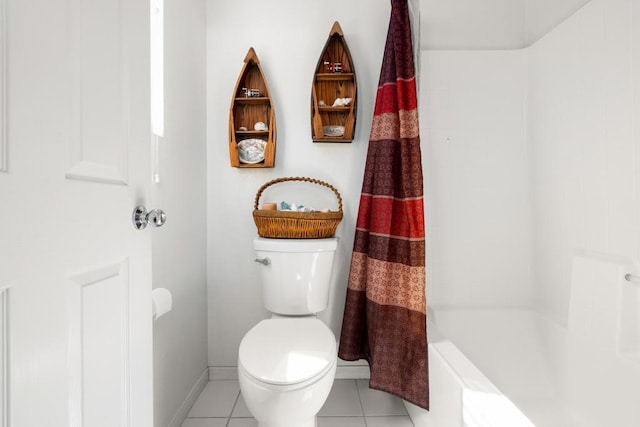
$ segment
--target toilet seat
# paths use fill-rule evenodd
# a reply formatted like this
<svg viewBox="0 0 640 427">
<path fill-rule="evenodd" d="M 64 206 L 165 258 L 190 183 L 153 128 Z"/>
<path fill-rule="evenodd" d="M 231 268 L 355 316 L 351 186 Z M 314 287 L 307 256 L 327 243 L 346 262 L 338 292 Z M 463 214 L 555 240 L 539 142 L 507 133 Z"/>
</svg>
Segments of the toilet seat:
<svg viewBox="0 0 640 427">
<path fill-rule="evenodd" d="M 239 350 L 239 367 L 254 380 L 269 386 L 295 386 L 300 387 L 314 382 L 328 372 L 337 363 L 337 347 L 335 338 L 331 330 L 321 321 L 315 318 L 276 318 L 263 320 L 251 329 L 243 338 Z"/>
</svg>

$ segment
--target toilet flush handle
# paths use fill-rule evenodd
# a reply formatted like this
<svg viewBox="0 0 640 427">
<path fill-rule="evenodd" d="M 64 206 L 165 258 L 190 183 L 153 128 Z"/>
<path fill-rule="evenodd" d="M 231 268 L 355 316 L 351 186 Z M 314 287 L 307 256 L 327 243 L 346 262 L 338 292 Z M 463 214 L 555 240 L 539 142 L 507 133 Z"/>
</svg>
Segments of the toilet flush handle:
<svg viewBox="0 0 640 427">
<path fill-rule="evenodd" d="M 254 262 L 260 263 L 266 266 L 271 264 L 271 260 L 267 257 L 263 258 L 259 258 L 254 260 Z"/>
</svg>

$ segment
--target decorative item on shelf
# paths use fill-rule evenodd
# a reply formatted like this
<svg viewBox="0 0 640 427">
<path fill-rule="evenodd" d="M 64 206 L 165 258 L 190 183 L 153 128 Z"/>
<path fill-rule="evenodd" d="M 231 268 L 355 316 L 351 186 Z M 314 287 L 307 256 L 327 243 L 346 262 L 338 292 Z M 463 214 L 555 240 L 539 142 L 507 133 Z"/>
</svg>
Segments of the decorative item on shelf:
<svg viewBox="0 0 640 427">
<path fill-rule="evenodd" d="M 323 61 L 326 66 L 326 68 L 327 72 L 332 73 L 341 73 L 343 72 L 342 63 L 340 62 L 335 62 Z"/>
<path fill-rule="evenodd" d="M 340 137 L 344 135 L 345 130 L 344 126 L 324 126 L 323 128 L 323 132 L 324 136 L 333 137 Z"/>
<path fill-rule="evenodd" d="M 260 90 L 258 89 L 256 89 L 242 88 L 243 93 L 244 91 L 245 97 L 260 97 Z"/>
<path fill-rule="evenodd" d="M 230 163 L 232 167 L 243 168 L 273 168 L 275 162 L 276 128 L 274 108 L 266 80 L 256 53 L 253 48 L 250 48 L 244 60 L 244 64 L 237 80 L 233 93 L 229 116 L 229 143 Z"/>
<path fill-rule="evenodd" d="M 268 130 L 268 126 L 263 122 L 256 122 L 254 125 L 254 130 L 257 131 L 266 131 Z"/>
<path fill-rule="evenodd" d="M 332 237 L 335 233 L 338 226 L 343 216 L 343 208 L 341 195 L 336 188 L 326 182 L 311 178 L 303 177 L 285 177 L 272 180 L 260 187 L 255 198 L 253 216 L 260 237 L 271 238 L 310 239 Z M 327 187 L 335 193 L 338 203 L 338 211 L 309 212 L 273 210 L 264 208 L 266 204 L 263 204 L 263 209 L 258 209 L 260 198 L 265 189 L 272 185 L 290 181 L 299 181 L 311 183 Z"/>
<path fill-rule="evenodd" d="M 244 164 L 256 164 L 264 161 L 265 157 L 265 149 L 267 142 L 261 139 L 247 139 L 240 141 L 237 145 L 239 161 Z"/>
<path fill-rule="evenodd" d="M 352 99 L 350 98 L 336 98 L 336 99 L 333 104 L 332 107 L 341 107 L 348 106 L 351 102 Z"/>
<path fill-rule="evenodd" d="M 351 142 L 354 138 L 357 108 L 357 89 L 355 67 L 341 28 L 338 22 L 335 22 L 318 61 L 313 78 L 311 100 L 311 118 L 312 140 L 316 142 Z M 342 127 L 342 133 L 326 132 L 327 127 Z"/>
</svg>

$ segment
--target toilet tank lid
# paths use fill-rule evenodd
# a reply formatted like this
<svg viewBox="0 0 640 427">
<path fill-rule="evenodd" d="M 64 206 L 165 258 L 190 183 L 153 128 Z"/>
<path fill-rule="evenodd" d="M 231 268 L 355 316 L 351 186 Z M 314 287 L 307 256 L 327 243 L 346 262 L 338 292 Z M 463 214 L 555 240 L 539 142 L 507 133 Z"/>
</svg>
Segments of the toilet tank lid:
<svg viewBox="0 0 640 427">
<path fill-rule="evenodd" d="M 258 237 L 254 239 L 254 249 L 256 250 L 276 252 L 314 252 L 335 251 L 337 247 L 338 239 L 337 237 L 326 238 L 322 239 L 273 239 Z"/>
<path fill-rule="evenodd" d="M 291 385 L 306 381 L 327 371 L 337 362 L 337 346 L 334 334 L 320 319 L 281 318 L 262 320 L 248 332 L 241 341 L 239 349 L 239 362 L 249 374 L 260 381 L 270 384 L 283 385 Z"/>
</svg>

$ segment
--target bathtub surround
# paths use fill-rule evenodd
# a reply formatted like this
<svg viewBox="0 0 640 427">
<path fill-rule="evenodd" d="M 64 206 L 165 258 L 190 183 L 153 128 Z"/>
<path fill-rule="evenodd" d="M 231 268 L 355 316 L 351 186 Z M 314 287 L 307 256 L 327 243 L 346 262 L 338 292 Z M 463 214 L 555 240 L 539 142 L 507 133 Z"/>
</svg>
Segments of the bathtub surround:
<svg viewBox="0 0 640 427">
<path fill-rule="evenodd" d="M 367 359 L 371 369 L 370 387 L 397 395 L 423 408 L 428 409 L 428 399 L 425 281 L 425 249 L 423 191 L 419 129 L 411 30 L 407 0 L 391 0 L 392 9 L 375 107 L 356 229 L 339 350 L 339 356 L 346 360 Z"/>
<path fill-rule="evenodd" d="M 631 399 L 638 396 L 640 365 L 633 355 L 637 338 L 638 290 L 622 278 L 640 259 L 640 214 L 638 127 L 640 116 L 640 2 L 628 0 L 593 0 L 527 49 L 508 51 L 422 51 L 421 113 L 428 138 L 426 145 L 428 212 L 428 259 L 430 307 L 471 307 L 466 316 L 463 309 L 452 314 L 465 334 L 452 333 L 450 337 L 499 388 L 531 416 L 536 425 L 598 425 L 637 426 L 640 414 Z M 495 330 L 497 334 L 473 333 L 480 310 L 499 307 L 521 307 L 533 311 L 526 320 L 504 317 L 477 330 Z M 538 342 L 522 343 L 540 354 L 534 360 L 516 348 L 505 348 L 509 334 L 540 337 Z M 520 376 L 520 382 L 507 381 L 516 371 Z M 496 365 L 501 354 L 514 354 Z M 570 412 L 581 418 L 572 422 Z"/>
<path fill-rule="evenodd" d="M 581 251 L 620 256 L 633 260 L 640 259 L 640 214 L 638 127 L 640 120 L 640 2 L 628 0 L 593 0 L 527 49 L 502 51 L 422 51 L 420 107 L 425 151 L 428 250 L 427 283 L 430 306 L 533 307 L 566 326 L 572 297 L 571 284 L 573 257 Z"/>
<path fill-rule="evenodd" d="M 628 0 L 602 1 L 594 0 L 527 51 L 529 63 L 527 81 L 529 95 L 527 100 L 529 151 L 532 173 L 531 189 L 534 212 L 534 235 L 533 248 L 535 282 L 534 305 L 563 324 L 568 324 L 570 306 L 575 295 L 571 287 L 571 278 L 576 273 L 573 260 L 580 251 L 625 257 L 637 261 L 640 257 L 640 153 L 639 149 L 640 95 L 640 2 Z M 615 283 L 609 280 L 611 292 L 615 290 Z"/>
<path fill-rule="evenodd" d="M 421 57 L 420 114 L 424 156 L 427 246 L 427 293 L 430 306 L 452 306 L 515 307 L 531 305 L 533 291 L 531 267 L 531 214 L 529 184 L 529 166 L 525 124 L 526 74 L 527 59 L 525 51 L 423 51 Z"/>
</svg>

